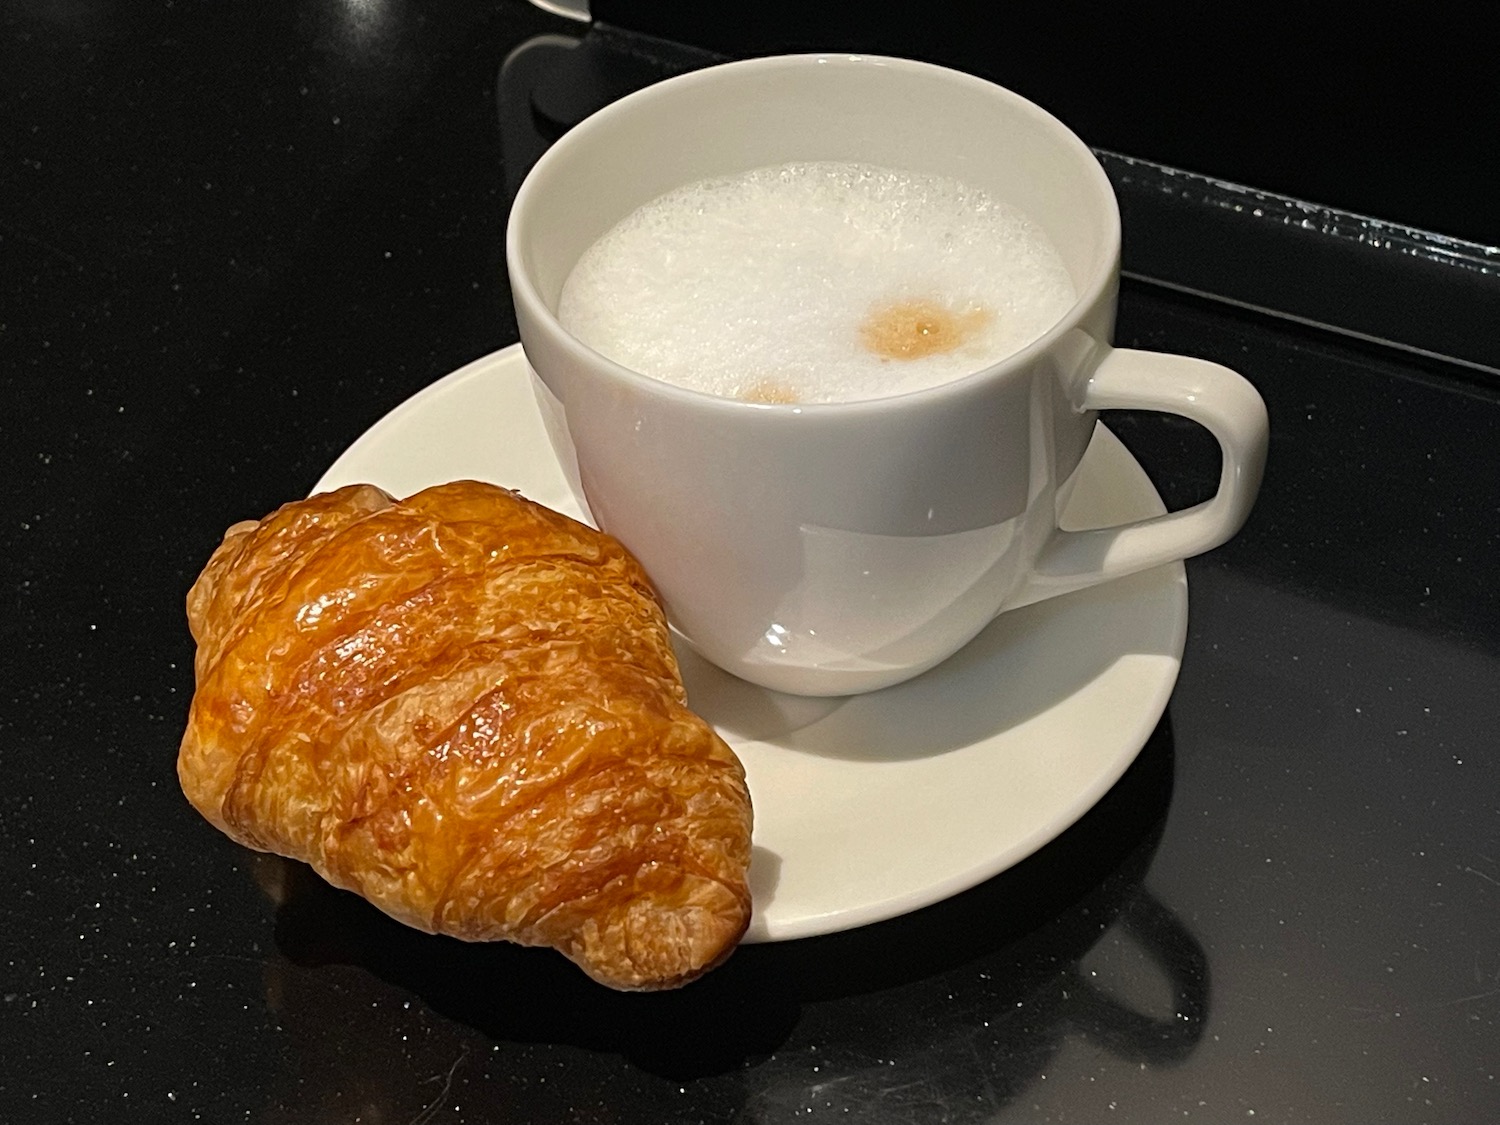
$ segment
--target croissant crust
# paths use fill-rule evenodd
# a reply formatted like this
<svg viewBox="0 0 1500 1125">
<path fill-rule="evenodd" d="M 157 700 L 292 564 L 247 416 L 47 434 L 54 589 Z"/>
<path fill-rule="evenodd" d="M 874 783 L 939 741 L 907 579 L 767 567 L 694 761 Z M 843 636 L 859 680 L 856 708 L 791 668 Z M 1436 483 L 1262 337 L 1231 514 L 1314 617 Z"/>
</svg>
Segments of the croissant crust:
<svg viewBox="0 0 1500 1125">
<path fill-rule="evenodd" d="M 750 802 L 740 762 L 706 722 L 689 711 L 664 616 L 645 572 L 617 541 L 502 488 L 465 480 L 429 489 L 400 502 L 371 485 L 355 485 L 286 505 L 262 520 L 231 526 L 187 596 L 189 624 L 197 644 L 194 695 L 177 765 L 187 799 L 214 825 L 246 846 L 304 860 L 331 883 L 355 891 L 406 924 L 468 940 L 503 940 L 557 948 L 602 984 L 628 990 L 681 985 L 722 961 L 741 939 L 749 919 Z"/>
</svg>

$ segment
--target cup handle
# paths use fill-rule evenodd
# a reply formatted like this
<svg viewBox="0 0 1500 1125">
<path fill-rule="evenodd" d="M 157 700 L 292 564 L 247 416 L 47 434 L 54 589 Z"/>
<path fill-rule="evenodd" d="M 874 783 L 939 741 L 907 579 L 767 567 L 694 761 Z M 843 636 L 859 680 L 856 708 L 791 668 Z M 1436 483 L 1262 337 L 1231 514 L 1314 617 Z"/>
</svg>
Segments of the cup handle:
<svg viewBox="0 0 1500 1125">
<path fill-rule="evenodd" d="M 1109 349 L 1088 379 L 1078 410 L 1122 408 L 1152 410 L 1182 415 L 1207 427 L 1222 448 L 1222 468 L 1218 490 L 1211 499 L 1186 509 L 1114 527 L 1073 532 L 1057 530 L 1045 545 L 1027 581 L 1004 608 L 1012 608 L 1209 551 L 1231 538 L 1247 520 L 1261 482 L 1267 453 L 1269 426 L 1264 401 L 1246 378 L 1220 364 L 1185 356 L 1129 349 Z"/>
</svg>

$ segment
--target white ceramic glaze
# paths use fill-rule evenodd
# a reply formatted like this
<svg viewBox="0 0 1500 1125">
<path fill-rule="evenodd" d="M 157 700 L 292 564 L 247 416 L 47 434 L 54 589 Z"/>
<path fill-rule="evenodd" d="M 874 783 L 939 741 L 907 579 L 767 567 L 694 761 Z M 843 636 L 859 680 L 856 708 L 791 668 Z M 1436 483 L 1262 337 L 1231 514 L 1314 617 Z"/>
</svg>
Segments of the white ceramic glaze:
<svg viewBox="0 0 1500 1125">
<path fill-rule="evenodd" d="M 1227 369 L 1198 360 L 1113 350 L 1109 345 L 1118 283 L 1119 220 L 1110 182 L 1086 146 L 1053 117 L 1013 93 L 969 75 L 920 63 L 875 57 L 790 55 L 723 65 L 663 82 L 614 103 L 569 131 L 536 163 L 517 196 L 508 227 L 508 263 L 521 335 L 562 457 L 572 459 L 594 515 L 641 559 L 662 591 L 673 623 L 705 658 L 753 682 L 799 695 L 838 695 L 881 688 L 933 667 L 971 639 L 1001 611 L 1211 549 L 1239 530 L 1258 488 L 1266 449 L 1266 411 L 1249 383 Z M 1022 207 L 1043 226 L 1069 266 L 1080 300 L 1046 336 L 1002 363 L 939 388 L 865 402 L 805 406 L 750 404 L 687 391 L 628 372 L 567 335 L 554 316 L 558 295 L 577 257 L 613 224 L 647 200 L 688 181 L 794 160 L 856 160 L 960 178 Z M 1223 447 L 1223 480 L 1215 498 L 1189 511 L 1081 536 L 1060 533 L 1057 516 L 1102 407 L 1135 406 L 1184 414 L 1208 426 Z"/>
<path fill-rule="evenodd" d="M 1113 582 L 1004 614 L 950 660 L 905 684 L 849 698 L 810 698 L 779 694 L 727 674 L 678 646 L 691 706 L 719 730 L 745 764 L 755 810 L 751 941 L 782 940 L 836 931 L 902 914 L 966 889 L 1018 862 L 1069 826 L 1107 791 L 1143 747 L 1165 708 L 1178 673 L 1187 617 L 1186 581 L 1181 563 L 1168 563 Z M 590 519 L 543 428 L 520 349 L 513 347 L 472 364 L 426 389 L 375 425 L 329 468 L 314 491 L 367 480 L 401 496 L 444 481 L 469 477 L 501 484 L 577 518 Z M 1142 471 L 1106 429 L 1097 429 L 1063 516 L 1066 527 L 1089 528 L 1161 513 L 1161 504 Z"/>
</svg>

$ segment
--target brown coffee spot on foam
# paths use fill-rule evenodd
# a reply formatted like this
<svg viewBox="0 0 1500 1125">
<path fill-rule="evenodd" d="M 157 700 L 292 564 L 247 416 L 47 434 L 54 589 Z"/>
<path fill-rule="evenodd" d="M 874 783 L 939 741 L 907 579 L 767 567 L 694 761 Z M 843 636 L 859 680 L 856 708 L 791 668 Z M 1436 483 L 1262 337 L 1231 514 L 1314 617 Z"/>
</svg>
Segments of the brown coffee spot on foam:
<svg viewBox="0 0 1500 1125">
<path fill-rule="evenodd" d="M 974 337 L 994 316 L 989 310 L 981 307 L 971 307 L 956 311 L 931 300 L 918 298 L 898 301 L 875 308 L 860 325 L 860 340 L 866 350 L 885 359 L 912 360 L 953 351 Z"/>
<path fill-rule="evenodd" d="M 791 385 L 783 381 L 770 378 L 763 378 L 750 383 L 740 391 L 737 397 L 746 402 L 765 404 L 790 404 L 799 401 L 797 393 Z"/>
</svg>

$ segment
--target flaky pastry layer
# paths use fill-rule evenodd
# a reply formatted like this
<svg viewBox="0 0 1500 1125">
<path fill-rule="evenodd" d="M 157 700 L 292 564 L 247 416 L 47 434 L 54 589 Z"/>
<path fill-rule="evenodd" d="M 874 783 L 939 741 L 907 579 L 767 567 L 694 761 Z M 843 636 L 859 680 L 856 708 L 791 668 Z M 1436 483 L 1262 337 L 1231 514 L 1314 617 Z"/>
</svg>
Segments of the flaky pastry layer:
<svg viewBox="0 0 1500 1125">
<path fill-rule="evenodd" d="M 557 948 L 602 984 L 624 989 L 669 988 L 697 977 L 730 953 L 748 926 L 751 807 L 740 762 L 709 725 L 689 710 L 664 616 L 645 572 L 617 541 L 505 489 L 466 480 L 428 489 L 400 502 L 371 485 L 355 485 L 286 505 L 262 520 L 232 526 L 188 594 L 188 619 L 196 643 L 196 689 L 177 765 L 184 793 L 208 820 L 241 844 L 305 861 L 331 883 L 355 891 L 410 926 L 469 940 L 503 940 Z"/>
</svg>

